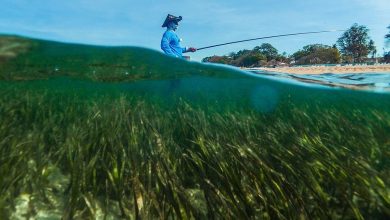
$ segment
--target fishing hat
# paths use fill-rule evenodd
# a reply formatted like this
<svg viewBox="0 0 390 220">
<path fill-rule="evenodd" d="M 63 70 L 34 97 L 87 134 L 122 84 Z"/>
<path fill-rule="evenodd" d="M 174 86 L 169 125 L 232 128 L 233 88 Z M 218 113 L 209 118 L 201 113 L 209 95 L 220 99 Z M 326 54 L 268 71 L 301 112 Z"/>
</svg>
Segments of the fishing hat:
<svg viewBox="0 0 390 220">
<path fill-rule="evenodd" d="M 182 20 L 182 16 L 177 17 L 173 15 L 168 14 L 162 26 L 163 27 L 167 27 L 168 23 L 172 21 L 176 22 L 177 23 Z"/>
</svg>

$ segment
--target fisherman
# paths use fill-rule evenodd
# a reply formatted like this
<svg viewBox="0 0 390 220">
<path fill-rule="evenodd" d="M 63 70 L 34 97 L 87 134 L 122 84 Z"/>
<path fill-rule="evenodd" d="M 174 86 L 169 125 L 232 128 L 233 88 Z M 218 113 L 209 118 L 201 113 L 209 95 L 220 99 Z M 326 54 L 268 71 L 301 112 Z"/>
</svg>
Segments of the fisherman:
<svg viewBox="0 0 390 220">
<path fill-rule="evenodd" d="M 162 27 L 166 27 L 167 29 L 163 35 L 161 42 L 161 48 L 164 52 L 166 54 L 174 57 L 183 58 L 183 53 L 190 52 L 195 52 L 197 49 L 193 47 L 184 47 L 184 48 L 180 46 L 180 42 L 181 40 L 175 32 L 177 30 L 179 21 L 181 21 L 182 17 L 180 16 L 178 17 L 168 14 L 162 26 Z"/>
</svg>

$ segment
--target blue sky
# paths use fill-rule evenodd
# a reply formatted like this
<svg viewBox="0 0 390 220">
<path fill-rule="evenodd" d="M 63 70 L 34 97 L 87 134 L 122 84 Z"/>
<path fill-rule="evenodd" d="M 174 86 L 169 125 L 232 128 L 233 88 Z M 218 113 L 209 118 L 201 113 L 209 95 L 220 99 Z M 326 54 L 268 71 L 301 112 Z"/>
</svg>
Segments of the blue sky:
<svg viewBox="0 0 390 220">
<path fill-rule="evenodd" d="M 237 40 L 273 35 L 289 33 L 335 29 L 347 29 L 354 23 L 365 25 L 370 29 L 370 36 L 375 42 L 379 53 L 383 53 L 385 47 L 384 36 L 389 31 L 386 27 L 390 25 L 390 5 L 389 0 L 289 0 L 282 1 L 268 0 L 172 0 L 159 1 L 155 0 L 65 0 L 1 0 L 0 17 L 0 33 L 16 34 L 39 38 L 70 42 L 103 45 L 115 45 L 138 46 L 160 50 L 160 41 L 164 30 L 161 26 L 167 14 L 180 15 L 184 17 L 177 31 L 178 35 L 183 39 L 182 46 L 189 46 L 200 47 Z M 204 56 L 223 55 L 243 49 L 250 49 L 265 42 L 270 43 L 280 51 L 290 54 L 309 44 L 318 43 L 333 45 L 342 32 L 271 39 L 232 45 L 205 50 L 190 54 L 193 60 L 201 60 Z"/>
</svg>

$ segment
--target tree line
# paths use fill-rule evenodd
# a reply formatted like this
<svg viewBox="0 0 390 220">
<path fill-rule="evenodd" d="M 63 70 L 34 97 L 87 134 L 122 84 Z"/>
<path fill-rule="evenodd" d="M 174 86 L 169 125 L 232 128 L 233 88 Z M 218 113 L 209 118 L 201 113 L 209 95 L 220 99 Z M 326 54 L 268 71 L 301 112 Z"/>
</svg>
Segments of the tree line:
<svg viewBox="0 0 390 220">
<path fill-rule="evenodd" d="M 243 67 L 266 66 L 284 65 L 295 64 L 299 65 L 322 64 L 355 63 L 359 63 L 366 62 L 370 59 L 376 58 L 377 50 L 374 42 L 369 36 L 369 29 L 365 26 L 354 23 L 349 29 L 345 31 L 335 44 L 331 46 L 320 44 L 312 44 L 304 46 L 302 49 L 288 56 L 284 51 L 281 55 L 274 46 L 268 43 L 264 43 L 259 46 L 254 47 L 252 50 L 241 50 L 236 53 L 232 51 L 229 55 L 205 57 L 202 61 L 203 62 L 219 63 Z M 382 62 L 390 62 L 390 51 L 383 54 Z M 390 24 L 387 28 L 389 29 L 389 33 L 385 35 L 386 44 L 390 44 Z"/>
</svg>

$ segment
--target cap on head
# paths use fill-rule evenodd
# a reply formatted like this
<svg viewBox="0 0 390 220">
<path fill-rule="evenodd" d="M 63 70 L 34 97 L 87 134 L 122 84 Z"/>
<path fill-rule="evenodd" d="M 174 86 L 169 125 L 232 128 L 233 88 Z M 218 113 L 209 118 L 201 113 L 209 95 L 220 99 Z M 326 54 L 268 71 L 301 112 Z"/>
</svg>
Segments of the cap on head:
<svg viewBox="0 0 390 220">
<path fill-rule="evenodd" d="M 162 26 L 163 27 L 167 27 L 169 22 L 173 22 L 172 21 L 176 23 L 176 24 L 180 21 L 182 20 L 182 16 L 177 17 L 173 15 L 168 14 Z"/>
</svg>

